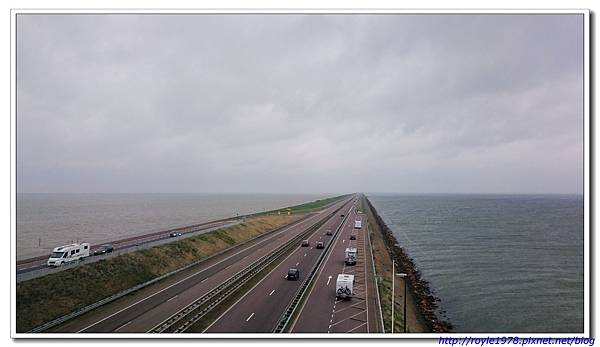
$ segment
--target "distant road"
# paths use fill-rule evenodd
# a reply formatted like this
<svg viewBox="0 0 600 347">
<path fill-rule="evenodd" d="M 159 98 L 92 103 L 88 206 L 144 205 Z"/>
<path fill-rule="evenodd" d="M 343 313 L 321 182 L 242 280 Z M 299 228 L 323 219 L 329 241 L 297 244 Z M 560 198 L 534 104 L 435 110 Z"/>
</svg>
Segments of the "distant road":
<svg viewBox="0 0 600 347">
<path fill-rule="evenodd" d="M 241 223 L 241 220 L 232 219 L 209 222 L 183 228 L 174 229 L 143 235 L 128 238 L 105 243 L 103 244 L 111 243 L 114 247 L 114 251 L 103 255 L 93 256 L 93 251 L 97 249 L 102 245 L 95 245 L 91 247 L 89 258 L 54 268 L 48 267 L 46 263 L 48 256 L 32 258 L 28 260 L 23 260 L 17 263 L 17 283 L 23 281 L 46 275 L 52 273 L 58 272 L 81 265 L 117 256 L 123 254 L 147 248 L 174 241 L 176 239 L 186 238 L 209 232 L 217 229 L 235 225 Z M 175 238 L 170 236 L 170 232 L 179 231 L 182 235 Z"/>
</svg>

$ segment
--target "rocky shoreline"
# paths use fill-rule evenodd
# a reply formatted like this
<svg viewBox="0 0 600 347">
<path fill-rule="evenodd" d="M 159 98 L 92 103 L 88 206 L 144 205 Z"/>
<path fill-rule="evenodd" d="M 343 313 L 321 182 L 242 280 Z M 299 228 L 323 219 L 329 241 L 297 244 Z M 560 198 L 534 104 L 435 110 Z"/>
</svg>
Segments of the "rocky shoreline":
<svg viewBox="0 0 600 347">
<path fill-rule="evenodd" d="M 434 332 L 439 333 L 449 332 L 452 328 L 452 323 L 439 317 L 436 313 L 440 299 L 433 294 L 427 281 L 423 278 L 421 273 L 416 267 L 413 261 L 399 244 L 394 236 L 392 231 L 383 220 L 373 206 L 368 198 L 366 198 L 367 203 L 373 214 L 382 232 L 386 246 L 390 255 L 402 271 L 407 274 L 409 288 L 415 300 L 416 305 L 429 328 Z"/>
</svg>

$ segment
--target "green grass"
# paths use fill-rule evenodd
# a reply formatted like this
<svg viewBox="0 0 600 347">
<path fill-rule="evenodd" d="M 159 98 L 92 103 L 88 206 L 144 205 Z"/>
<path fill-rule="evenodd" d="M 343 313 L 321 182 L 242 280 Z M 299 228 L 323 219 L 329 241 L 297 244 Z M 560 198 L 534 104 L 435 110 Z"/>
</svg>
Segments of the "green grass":
<svg viewBox="0 0 600 347">
<path fill-rule="evenodd" d="M 107 297 L 209 256 L 234 245 L 295 221 L 300 216 L 275 216 L 258 216 L 249 218 L 243 223 L 197 236 L 95 262 L 19 283 L 17 284 L 16 299 L 16 323 L 18 332 L 26 332 L 35 327 Z"/>
<path fill-rule="evenodd" d="M 289 212 L 294 213 L 299 213 L 310 212 L 308 211 L 319 209 L 323 207 L 336 201 L 340 200 L 349 196 L 350 195 L 343 195 L 323 199 L 321 199 L 306 203 L 275 210 L 266 213 L 278 212 L 285 213 Z"/>
</svg>

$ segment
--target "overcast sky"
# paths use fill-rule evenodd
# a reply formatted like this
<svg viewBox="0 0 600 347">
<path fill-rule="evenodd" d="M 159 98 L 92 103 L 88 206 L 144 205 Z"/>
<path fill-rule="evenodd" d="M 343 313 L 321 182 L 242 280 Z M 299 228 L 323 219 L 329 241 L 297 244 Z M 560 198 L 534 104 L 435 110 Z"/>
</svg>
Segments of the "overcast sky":
<svg viewBox="0 0 600 347">
<path fill-rule="evenodd" d="M 33 15 L 19 14 L 17 21 L 17 188 L 19 192 L 406 192 L 582 193 L 583 179 L 583 16 L 576 15 Z"/>
</svg>

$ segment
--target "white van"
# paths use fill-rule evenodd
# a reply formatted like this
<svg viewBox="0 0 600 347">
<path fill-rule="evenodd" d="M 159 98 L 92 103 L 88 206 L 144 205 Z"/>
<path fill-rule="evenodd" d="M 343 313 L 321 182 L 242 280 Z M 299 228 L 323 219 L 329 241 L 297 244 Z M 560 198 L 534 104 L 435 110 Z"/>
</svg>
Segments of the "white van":
<svg viewBox="0 0 600 347">
<path fill-rule="evenodd" d="M 354 228 L 357 229 L 361 229 L 362 227 L 362 221 L 360 220 L 356 220 L 355 223 Z"/>
<path fill-rule="evenodd" d="M 72 244 L 54 248 L 53 251 L 48 260 L 47 265 L 57 267 L 62 265 L 68 263 L 81 259 L 85 258 L 89 256 L 90 249 L 90 245 L 87 243 L 82 243 L 80 244 Z"/>
<path fill-rule="evenodd" d="M 357 256 L 357 249 L 353 247 L 348 247 L 350 248 L 346 248 L 345 253 L 345 264 L 348 265 L 354 265 L 356 264 Z"/>
<path fill-rule="evenodd" d="M 350 299 L 353 295 L 354 275 L 343 274 L 339 274 L 336 283 L 336 299 Z"/>
</svg>

